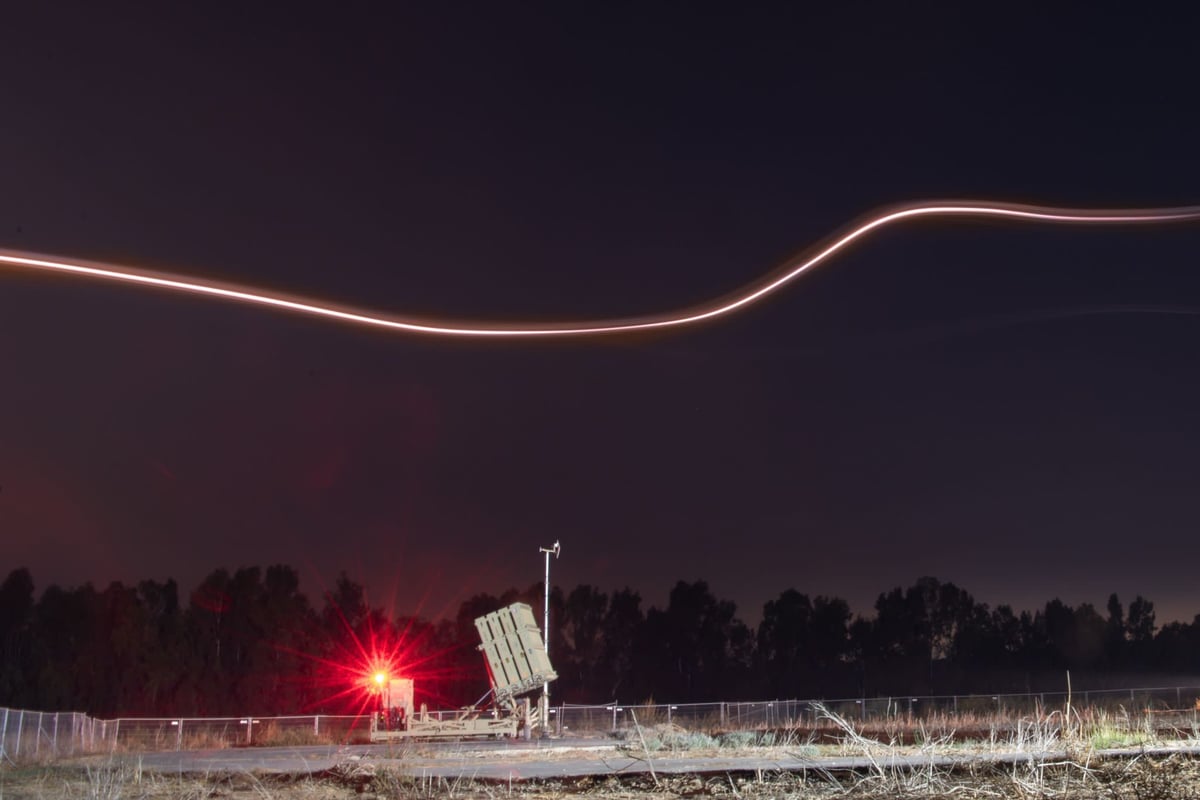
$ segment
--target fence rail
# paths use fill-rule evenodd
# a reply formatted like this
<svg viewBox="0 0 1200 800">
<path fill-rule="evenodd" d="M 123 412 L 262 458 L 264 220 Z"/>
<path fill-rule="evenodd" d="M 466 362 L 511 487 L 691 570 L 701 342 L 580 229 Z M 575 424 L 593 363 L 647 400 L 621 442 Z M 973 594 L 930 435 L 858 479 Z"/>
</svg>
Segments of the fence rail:
<svg viewBox="0 0 1200 800">
<path fill-rule="evenodd" d="M 12 762 L 18 759 L 52 759 L 101 750 L 108 723 L 77 712 L 42 712 L 17 710 L 2 708 L 0 712 L 0 762 Z"/>
<path fill-rule="evenodd" d="M 1152 688 L 1084 691 L 1079 692 L 924 696 L 911 695 L 852 699 L 786 700 L 681 704 L 643 704 L 567 705 L 551 708 L 552 724 L 564 731 L 619 731 L 632 726 L 635 715 L 640 724 L 667 722 L 690 728 L 731 729 L 819 727 L 821 723 L 817 705 L 849 721 L 869 722 L 900 718 L 927 719 L 939 716 L 974 717 L 981 719 L 1034 716 L 1064 707 L 1069 699 L 1076 710 L 1093 709 L 1138 716 L 1155 711 L 1200 709 L 1200 687 L 1159 687 Z"/>
<path fill-rule="evenodd" d="M 79 712 L 43 712 L 0 708 L 0 765 L 122 750 L 136 751 L 202 749 L 256 745 L 294 745 L 365 740 L 370 716 L 311 715 L 270 717 L 176 718 L 136 718 L 98 719 Z M 1019 717 L 1035 715 L 1064 706 L 1069 696 L 1065 693 L 873 697 L 869 698 L 675 704 L 640 704 L 560 705 L 550 709 L 550 724 L 557 733 L 617 732 L 632 727 L 635 717 L 640 724 L 673 723 L 685 728 L 716 730 L 799 728 L 819 725 L 815 703 L 846 719 L 865 723 L 903 717 L 926 719 L 938 716 Z M 1163 687 L 1074 692 L 1070 700 L 1077 709 L 1089 708 L 1140 715 L 1163 710 L 1200 708 L 1200 687 Z"/>
</svg>

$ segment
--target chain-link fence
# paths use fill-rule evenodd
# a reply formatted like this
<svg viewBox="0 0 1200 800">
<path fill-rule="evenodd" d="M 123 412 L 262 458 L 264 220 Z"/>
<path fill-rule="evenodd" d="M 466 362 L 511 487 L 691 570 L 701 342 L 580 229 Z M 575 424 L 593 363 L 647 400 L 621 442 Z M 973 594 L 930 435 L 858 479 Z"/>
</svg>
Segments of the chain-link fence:
<svg viewBox="0 0 1200 800">
<path fill-rule="evenodd" d="M 1049 693 L 925 696 L 901 696 L 851 699 L 789 700 L 679 704 L 643 704 L 565 705 L 551 709 L 551 722 L 556 730 L 581 732 L 618 731 L 633 727 L 635 719 L 639 725 L 670 723 L 695 730 L 734 730 L 820 727 L 818 706 L 846 720 L 863 723 L 899 718 L 930 719 L 937 716 L 984 720 L 1034 716 L 1065 708 L 1068 698 L 1074 708 L 1137 716 L 1169 711 L 1194 711 L 1200 707 L 1200 687 L 1168 687 L 1093 691 Z"/>
<path fill-rule="evenodd" d="M 0 762 L 14 762 L 19 759 L 28 760 L 42 759 L 47 760 L 100 750 L 103 746 L 110 722 L 94 719 L 79 712 L 38 712 L 0 708 Z"/>
<path fill-rule="evenodd" d="M 106 740 L 111 750 L 193 750 L 214 749 L 232 746 L 292 746 L 340 742 L 367 738 L 369 716 L 307 715 L 303 716 L 268 717 L 176 718 L 123 718 L 110 721 L 110 738 Z"/>
<path fill-rule="evenodd" d="M 370 717 L 321 715 L 274 717 L 184 718 L 122 718 L 102 721 L 77 712 L 52 713 L 0 708 L 0 763 L 49 760 L 81 754 L 125 751 L 198 750 L 252 745 L 277 746 L 336 743 L 366 739 Z"/>
<path fill-rule="evenodd" d="M 367 741 L 370 715 L 345 716 L 319 715 L 271 717 L 95 719 L 79 712 L 39 712 L 0 708 L 0 763 L 49 759 L 96 752 L 213 749 L 235 746 L 292 746 Z M 1066 707 L 1067 693 L 875 697 L 871 698 L 677 704 L 643 704 L 561 705 L 550 709 L 550 728 L 560 734 L 612 733 L 640 725 L 671 724 L 698 731 L 769 730 L 820 727 L 817 704 L 844 719 L 865 724 L 899 718 L 928 720 L 941 716 L 968 723 L 973 719 L 987 721 L 1035 716 Z M 1168 711 L 1194 711 L 1200 707 L 1200 686 L 1074 692 L 1069 699 L 1077 710 L 1091 709 L 1134 717 Z M 453 715 L 458 712 L 431 712 L 431 716 Z"/>
</svg>

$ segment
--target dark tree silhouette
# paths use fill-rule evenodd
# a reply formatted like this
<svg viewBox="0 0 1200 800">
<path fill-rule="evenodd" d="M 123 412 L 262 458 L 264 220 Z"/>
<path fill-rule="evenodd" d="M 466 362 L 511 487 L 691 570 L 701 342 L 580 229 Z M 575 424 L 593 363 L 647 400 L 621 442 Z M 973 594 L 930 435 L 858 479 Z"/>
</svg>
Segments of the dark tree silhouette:
<svg viewBox="0 0 1200 800">
<path fill-rule="evenodd" d="M 1072 607 L 1055 598 L 1033 613 L 1001 605 L 992 610 L 952 583 L 926 577 L 878 595 L 874 615 L 853 617 L 845 600 L 786 589 L 766 604 L 756 632 L 739 620 L 733 603 L 716 597 L 704 581 L 675 583 L 664 607 L 643 611 L 640 595 L 628 588 L 608 593 L 587 585 L 551 591 L 551 657 L 561 677 L 553 697 L 568 702 L 695 701 L 895 695 L 941 692 L 1062 690 L 1063 669 L 1071 669 L 1076 688 L 1130 680 L 1139 671 L 1193 676 L 1200 667 L 1200 618 L 1158 626 L 1153 602 L 1138 596 L 1126 608 L 1111 594 L 1103 617 L 1088 602 Z M 417 678 L 417 699 L 445 709 L 478 701 L 488 686 L 473 619 L 517 600 L 531 604 L 540 620 L 544 588 L 539 584 L 469 597 L 452 618 L 431 622 L 410 616 L 394 617 L 371 605 L 363 586 L 342 573 L 317 610 L 310 605 L 291 566 L 214 569 L 191 593 L 184 609 L 174 580 L 66 588 L 48 586 L 38 598 L 29 570 L 14 569 L 0 586 L 0 705 L 47 710 L 79 710 L 102 716 L 346 712 L 364 703 L 345 683 L 363 680 L 368 652 L 396 653 L 399 669 Z"/>
<path fill-rule="evenodd" d="M 1156 626 L 1154 604 L 1139 595 L 1129 604 L 1127 627 L 1130 657 L 1134 663 L 1145 663 L 1152 659 L 1153 653 L 1153 640 Z"/>
<path fill-rule="evenodd" d="M 30 671 L 30 630 L 33 619 L 34 605 L 34 584 L 29 569 L 19 568 L 11 571 L 0 587 L 0 701 L 8 697 L 11 704 L 29 703 L 32 697 L 29 691 Z"/>
<path fill-rule="evenodd" d="M 799 687 L 806 681 L 813 647 L 812 638 L 813 606 L 809 598 L 793 589 L 787 589 L 775 600 L 769 601 L 764 605 L 763 618 L 757 633 L 756 665 L 762 674 L 770 697 L 787 697 L 797 693 Z"/>
<path fill-rule="evenodd" d="M 634 664 L 638 665 L 639 654 L 647 674 L 654 676 L 653 689 L 685 701 L 701 701 L 719 699 L 738 693 L 743 687 L 752 654 L 752 638 L 749 629 L 737 618 L 735 604 L 717 599 L 703 581 L 688 583 L 681 581 L 672 589 L 666 610 L 653 609 L 647 614 Z"/>
<path fill-rule="evenodd" d="M 1106 623 L 1104 648 L 1105 652 L 1105 659 L 1108 665 L 1113 667 L 1121 665 L 1125 662 L 1127 654 L 1127 633 L 1123 608 L 1117 593 L 1112 593 L 1109 598 L 1107 604 L 1108 617 Z"/>
<path fill-rule="evenodd" d="M 604 625 L 608 612 L 608 596 L 593 586 L 581 585 L 572 590 L 566 599 L 561 616 L 560 634 L 556 641 L 558 649 L 552 656 L 559 675 L 557 691 L 560 698 L 572 702 L 581 702 L 582 698 L 599 696 L 602 692 L 598 682 L 605 646 Z"/>
<path fill-rule="evenodd" d="M 639 688 L 634 671 L 633 649 L 645 622 L 640 595 L 631 589 L 626 588 L 613 592 L 602 627 L 603 635 L 603 646 L 597 672 L 597 680 L 601 694 L 589 698 L 594 702 L 598 700 L 602 702 L 632 696 Z M 648 696 L 643 692 L 640 696 Z"/>
</svg>

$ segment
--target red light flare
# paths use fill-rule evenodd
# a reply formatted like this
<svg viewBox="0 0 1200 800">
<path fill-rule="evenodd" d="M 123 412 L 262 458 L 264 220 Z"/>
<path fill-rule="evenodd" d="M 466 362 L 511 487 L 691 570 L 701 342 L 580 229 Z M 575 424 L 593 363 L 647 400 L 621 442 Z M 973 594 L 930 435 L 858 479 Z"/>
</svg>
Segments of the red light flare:
<svg viewBox="0 0 1200 800">
<path fill-rule="evenodd" d="M 312 653 L 286 649 L 290 653 L 311 663 L 314 668 L 305 688 L 312 699 L 304 710 L 331 709 L 339 713 L 362 715 L 379 710 L 382 693 L 392 678 L 412 678 L 420 693 L 437 701 L 445 699 L 438 686 L 457 677 L 454 671 L 435 666 L 454 648 L 439 647 L 433 639 L 433 626 L 418 630 L 414 627 L 418 620 L 410 619 L 399 628 L 376 610 L 371 610 L 356 627 L 335 603 L 329 607 L 336 613 L 339 635 L 325 642 L 326 653 Z"/>
<path fill-rule="evenodd" d="M 260 306 L 394 332 L 428 336 L 513 338 L 587 336 L 690 326 L 710 321 L 748 308 L 869 234 L 888 225 L 924 218 L 993 218 L 1028 223 L 1087 225 L 1159 224 L 1200 220 L 1200 206 L 1132 209 L 1096 209 L 1064 208 L 984 201 L 938 201 L 913 203 L 877 210 L 798 255 L 762 278 L 722 298 L 678 310 L 639 317 L 612 318 L 556 323 L 518 323 L 500 324 L 409 317 L 253 289 L 244 285 L 203 281 L 174 273 L 145 271 L 126 266 L 82 261 L 67 261 L 32 253 L 0 252 L 0 264 L 42 272 L 165 289 L 172 292 L 207 296 L 226 301 Z"/>
</svg>

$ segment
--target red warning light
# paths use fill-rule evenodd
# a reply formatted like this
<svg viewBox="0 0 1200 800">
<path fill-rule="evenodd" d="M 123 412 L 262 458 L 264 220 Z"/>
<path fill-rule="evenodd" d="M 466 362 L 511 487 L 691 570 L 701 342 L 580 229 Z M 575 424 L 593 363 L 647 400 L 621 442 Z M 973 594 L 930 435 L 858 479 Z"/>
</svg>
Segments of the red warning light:
<svg viewBox="0 0 1200 800">
<path fill-rule="evenodd" d="M 458 646 L 443 647 L 434 639 L 435 628 L 407 618 L 402 622 L 393 622 L 381 613 L 372 613 L 352 624 L 337 606 L 333 603 L 334 622 L 340 623 L 327 639 L 319 643 L 315 653 L 296 653 L 314 663 L 310 675 L 312 700 L 307 707 L 322 711 L 359 716 L 377 711 L 396 689 L 397 681 L 420 682 L 427 698 L 439 704 L 461 704 L 456 696 L 445 696 L 438 692 L 439 687 L 458 678 L 454 667 L 442 666 Z"/>
</svg>

